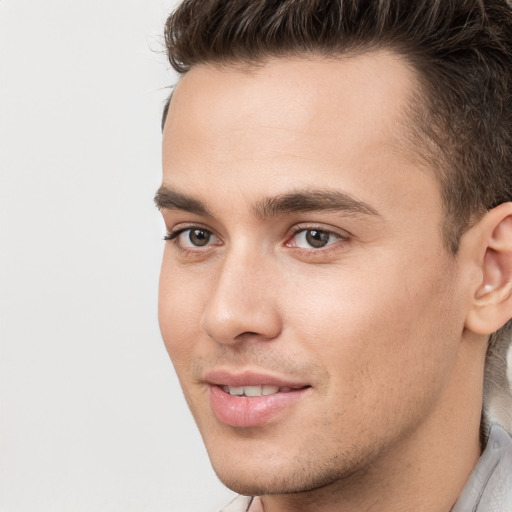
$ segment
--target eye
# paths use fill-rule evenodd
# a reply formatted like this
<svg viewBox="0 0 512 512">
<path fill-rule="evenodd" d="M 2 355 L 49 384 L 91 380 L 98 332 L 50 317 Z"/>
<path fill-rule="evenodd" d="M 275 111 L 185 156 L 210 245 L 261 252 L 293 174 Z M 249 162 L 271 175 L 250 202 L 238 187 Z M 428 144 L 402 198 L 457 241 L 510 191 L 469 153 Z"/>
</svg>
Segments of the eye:
<svg viewBox="0 0 512 512">
<path fill-rule="evenodd" d="M 328 231 L 316 229 L 303 229 L 295 233 L 291 245 L 294 247 L 305 249 L 320 249 L 337 242 L 343 238 L 341 236 Z"/>
<path fill-rule="evenodd" d="M 165 240 L 172 241 L 177 245 L 185 249 L 191 249 L 205 247 L 212 245 L 218 245 L 220 242 L 218 238 L 210 231 L 206 229 L 198 227 L 194 227 L 192 228 L 182 229 L 168 234 L 165 238 Z"/>
</svg>

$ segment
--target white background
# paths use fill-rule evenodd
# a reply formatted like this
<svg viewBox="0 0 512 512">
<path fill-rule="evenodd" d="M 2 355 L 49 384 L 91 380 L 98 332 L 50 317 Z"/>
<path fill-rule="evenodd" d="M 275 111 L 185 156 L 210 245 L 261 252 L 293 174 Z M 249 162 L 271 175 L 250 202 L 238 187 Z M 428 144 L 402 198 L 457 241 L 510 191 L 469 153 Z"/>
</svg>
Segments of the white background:
<svg viewBox="0 0 512 512">
<path fill-rule="evenodd" d="M 161 34 L 164 21 L 175 0 L 0 0 L 0 512 L 207 512 L 216 510 L 232 496 L 215 478 L 195 426 L 186 407 L 158 331 L 156 297 L 163 228 L 151 200 L 160 180 L 160 117 L 167 86 L 176 81 L 163 56 Z"/>
</svg>

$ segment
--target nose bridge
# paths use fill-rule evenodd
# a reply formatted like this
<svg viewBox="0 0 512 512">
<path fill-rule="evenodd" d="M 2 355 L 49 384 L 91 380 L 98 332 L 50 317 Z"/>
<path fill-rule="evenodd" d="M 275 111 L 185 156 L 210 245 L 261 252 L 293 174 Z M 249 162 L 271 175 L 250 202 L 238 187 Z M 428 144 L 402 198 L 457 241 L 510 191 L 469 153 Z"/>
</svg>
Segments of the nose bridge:
<svg viewBox="0 0 512 512">
<path fill-rule="evenodd" d="M 272 265 L 262 252 L 255 250 L 248 244 L 242 244 L 229 250 L 220 269 L 202 317 L 202 328 L 212 339 L 220 343 L 232 343 L 238 341 L 245 333 L 265 339 L 272 339 L 280 333 L 281 321 L 277 305 L 277 293 L 276 284 L 272 284 L 273 278 Z"/>
</svg>

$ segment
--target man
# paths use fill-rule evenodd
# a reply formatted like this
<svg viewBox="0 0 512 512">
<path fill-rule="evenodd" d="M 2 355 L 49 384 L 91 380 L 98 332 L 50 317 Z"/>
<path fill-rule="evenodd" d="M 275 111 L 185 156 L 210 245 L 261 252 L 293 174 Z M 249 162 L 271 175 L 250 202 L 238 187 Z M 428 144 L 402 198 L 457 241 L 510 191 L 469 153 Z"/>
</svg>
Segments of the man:
<svg viewBox="0 0 512 512">
<path fill-rule="evenodd" d="M 170 62 L 182 74 L 166 111 L 163 139 L 163 183 L 155 197 L 168 229 L 161 273 L 159 317 L 163 338 L 219 479 L 242 496 L 225 510 L 276 511 L 410 511 L 421 512 L 512 511 L 512 439 L 495 420 L 507 423 L 510 403 L 505 361 L 509 340 L 507 323 L 512 315 L 512 13 L 505 0 L 280 0 L 186 0 L 167 20 L 166 41 Z"/>
</svg>

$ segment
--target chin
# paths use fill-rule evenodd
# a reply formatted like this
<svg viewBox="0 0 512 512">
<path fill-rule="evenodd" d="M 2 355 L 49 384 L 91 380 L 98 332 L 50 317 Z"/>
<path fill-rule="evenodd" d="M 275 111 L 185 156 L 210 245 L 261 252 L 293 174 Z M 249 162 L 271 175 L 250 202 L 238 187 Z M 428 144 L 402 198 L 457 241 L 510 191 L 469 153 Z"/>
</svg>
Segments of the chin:
<svg viewBox="0 0 512 512">
<path fill-rule="evenodd" d="M 342 482 L 347 479 L 363 472 L 365 466 L 361 460 L 356 461 L 347 454 L 346 458 L 333 456 L 331 460 L 325 459 L 320 463 L 313 458 L 307 456 L 283 457 L 275 456 L 266 460 L 258 460 L 247 455 L 245 459 L 234 460 L 230 457 L 221 457 L 217 460 L 211 457 L 213 468 L 218 477 L 225 486 L 240 494 L 248 496 L 279 495 L 308 492 Z"/>
<path fill-rule="evenodd" d="M 226 472 L 218 471 L 213 468 L 221 481 L 226 487 L 239 494 L 247 496 L 279 495 L 284 494 L 296 493 L 314 489 L 315 486 L 304 485 L 306 482 L 298 482 L 283 475 L 279 478 L 269 474 L 265 475 L 257 474 L 248 475 L 230 471 Z"/>
</svg>

